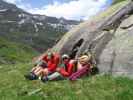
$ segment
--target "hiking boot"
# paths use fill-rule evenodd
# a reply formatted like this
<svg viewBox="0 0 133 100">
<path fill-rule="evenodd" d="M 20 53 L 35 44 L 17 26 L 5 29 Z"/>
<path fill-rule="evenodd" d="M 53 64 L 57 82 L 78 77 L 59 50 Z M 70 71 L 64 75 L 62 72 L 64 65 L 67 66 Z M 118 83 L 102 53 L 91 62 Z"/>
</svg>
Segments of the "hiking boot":
<svg viewBox="0 0 133 100">
<path fill-rule="evenodd" d="M 33 73 L 31 73 L 27 75 L 24 75 L 25 78 L 29 80 L 35 80 L 39 78 Z"/>
<path fill-rule="evenodd" d="M 48 80 L 48 78 L 46 77 L 42 77 L 41 80 L 42 82 L 46 83 Z"/>
</svg>

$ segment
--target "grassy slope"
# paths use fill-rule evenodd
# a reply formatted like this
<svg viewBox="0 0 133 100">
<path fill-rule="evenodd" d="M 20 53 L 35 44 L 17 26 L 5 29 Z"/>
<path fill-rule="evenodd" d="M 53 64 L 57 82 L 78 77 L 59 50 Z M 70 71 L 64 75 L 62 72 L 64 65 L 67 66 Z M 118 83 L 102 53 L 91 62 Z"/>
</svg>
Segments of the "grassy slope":
<svg viewBox="0 0 133 100">
<path fill-rule="evenodd" d="M 39 80 L 35 81 L 31 81 L 25 80 L 24 75 L 25 74 L 32 68 L 32 64 L 29 61 L 32 57 L 36 55 L 36 52 L 30 48 L 21 44 L 13 43 L 14 42 L 9 42 L 1 38 L 0 39 L 0 48 L 1 46 L 0 52 L 0 56 L 3 60 L 8 62 L 8 64 L 0 64 L 0 100 L 132 100 L 133 96 L 133 89 L 132 91 L 133 85 L 133 80 L 126 78 L 122 78 L 120 77 L 116 78 L 108 76 L 101 76 L 99 75 L 87 78 L 81 79 L 75 82 L 71 82 L 67 80 L 63 81 L 53 82 L 43 83 Z M 14 62 L 14 64 L 10 63 Z"/>
<path fill-rule="evenodd" d="M 115 78 L 108 76 L 95 76 L 76 81 L 77 82 L 70 82 L 66 80 L 64 81 L 53 82 L 43 83 L 40 81 L 39 80 L 35 81 L 28 81 L 24 79 L 23 74 L 27 72 L 30 68 L 29 66 L 32 66 L 29 64 L 18 64 L 14 66 L 0 66 L 0 96 L 1 100 L 132 100 L 133 96 L 133 80 L 131 80 L 127 78 L 120 78 L 122 77 Z M 33 93 L 33 92 L 37 90 L 39 92 Z"/>
<path fill-rule="evenodd" d="M 100 76 L 100 75 L 82 79 L 75 82 L 71 82 L 67 80 L 63 81 L 43 83 L 39 80 L 35 81 L 31 81 L 25 80 L 24 75 L 25 74 L 32 68 L 32 64 L 30 63 L 29 62 L 31 58 L 37 54 L 36 52 L 29 47 L 19 44 L 7 41 L 1 38 L 0 39 L 0 57 L 1 57 L 0 61 L 2 62 L 6 62 L 6 64 L 2 63 L 1 65 L 0 63 L 0 100 L 132 100 L 133 96 L 133 89 L 132 91 L 133 85 L 133 80 L 126 78 L 120 78 L 122 77 L 115 78 L 108 76 Z"/>
<path fill-rule="evenodd" d="M 37 55 L 37 52 L 30 47 L 25 45 L 12 42 L 6 40 L 0 37 L 0 64 L 13 64 L 19 62 L 25 62 L 30 61 L 30 60 L 33 56 Z"/>
</svg>

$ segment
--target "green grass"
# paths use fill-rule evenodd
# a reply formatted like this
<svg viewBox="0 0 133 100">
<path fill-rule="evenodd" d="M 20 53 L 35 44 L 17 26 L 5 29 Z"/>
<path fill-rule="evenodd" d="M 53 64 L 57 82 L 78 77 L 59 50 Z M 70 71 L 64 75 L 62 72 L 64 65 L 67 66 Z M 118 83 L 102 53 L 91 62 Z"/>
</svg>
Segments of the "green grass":
<svg viewBox="0 0 133 100">
<path fill-rule="evenodd" d="M 6 65 L 0 66 L 0 100 L 132 100 L 133 96 L 133 80 L 126 78 L 119 77 L 115 78 L 107 75 L 99 75 L 86 78 L 73 82 L 68 81 L 68 80 L 53 82 L 42 83 L 40 80 L 32 81 L 24 80 L 26 79 L 22 76 L 26 73 L 31 69 L 32 65 L 31 63 L 23 64 L 20 63 L 15 65 L 9 65 L 11 66 Z"/>
<path fill-rule="evenodd" d="M 32 57 L 38 54 L 35 50 L 32 50 L 34 49 L 26 45 L 22 44 L 20 44 L 8 41 L 0 37 L 0 64 L 13 64 L 19 62 L 25 62 L 30 61 L 30 59 L 34 58 Z"/>
</svg>

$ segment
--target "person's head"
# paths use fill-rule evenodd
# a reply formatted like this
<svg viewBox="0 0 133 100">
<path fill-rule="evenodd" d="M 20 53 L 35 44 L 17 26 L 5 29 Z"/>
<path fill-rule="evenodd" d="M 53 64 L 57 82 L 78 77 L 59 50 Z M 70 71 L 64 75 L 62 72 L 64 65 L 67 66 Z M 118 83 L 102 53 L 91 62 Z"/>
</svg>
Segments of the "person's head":
<svg viewBox="0 0 133 100">
<path fill-rule="evenodd" d="M 52 52 L 48 52 L 47 54 L 47 58 L 50 59 L 53 57 L 53 53 Z"/>
<path fill-rule="evenodd" d="M 91 58 L 91 56 L 86 55 L 82 55 L 79 59 L 80 64 L 84 65 L 89 63 L 89 62 Z"/>
<path fill-rule="evenodd" d="M 70 58 L 69 55 L 65 54 L 63 54 L 62 57 L 63 62 L 68 62 Z"/>
</svg>

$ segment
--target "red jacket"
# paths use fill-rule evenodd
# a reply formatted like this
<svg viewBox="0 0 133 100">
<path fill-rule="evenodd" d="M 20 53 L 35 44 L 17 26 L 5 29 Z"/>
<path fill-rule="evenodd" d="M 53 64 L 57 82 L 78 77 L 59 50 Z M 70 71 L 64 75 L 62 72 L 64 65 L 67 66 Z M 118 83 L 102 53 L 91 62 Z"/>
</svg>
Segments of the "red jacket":
<svg viewBox="0 0 133 100">
<path fill-rule="evenodd" d="M 74 63 L 70 63 L 70 61 L 65 64 L 66 68 L 61 68 L 60 73 L 62 75 L 65 77 L 68 77 L 73 73 L 75 65 Z"/>
<path fill-rule="evenodd" d="M 48 71 L 53 72 L 55 71 L 59 63 L 60 58 L 59 54 L 56 53 L 52 55 L 54 56 L 49 60 L 47 55 L 46 54 L 43 58 L 43 60 L 47 62 L 48 70 Z"/>
</svg>

